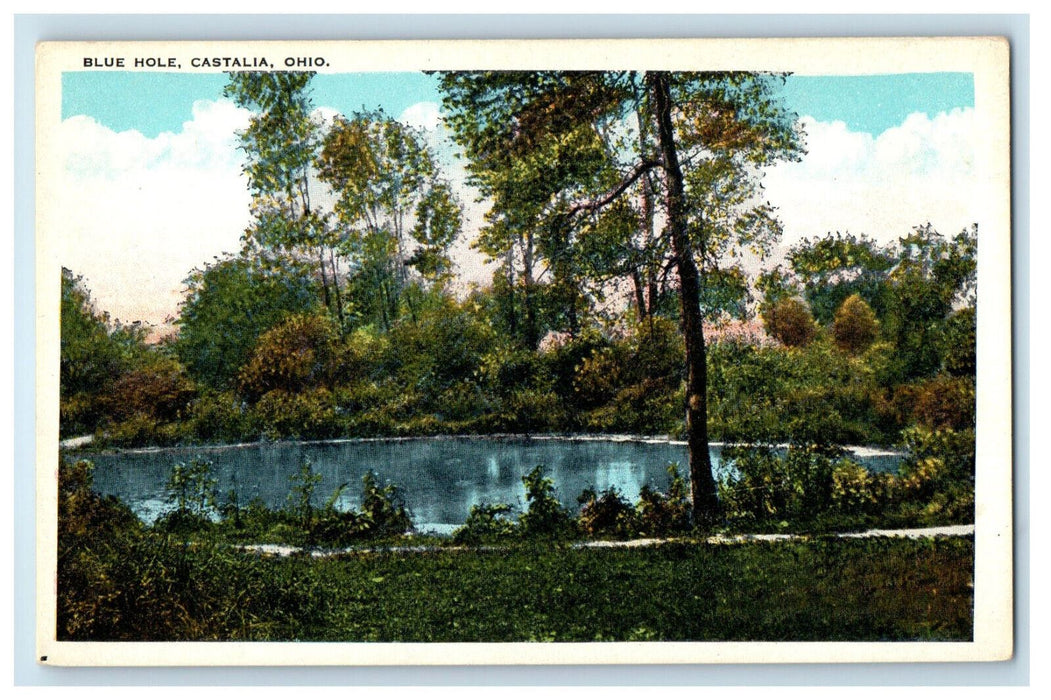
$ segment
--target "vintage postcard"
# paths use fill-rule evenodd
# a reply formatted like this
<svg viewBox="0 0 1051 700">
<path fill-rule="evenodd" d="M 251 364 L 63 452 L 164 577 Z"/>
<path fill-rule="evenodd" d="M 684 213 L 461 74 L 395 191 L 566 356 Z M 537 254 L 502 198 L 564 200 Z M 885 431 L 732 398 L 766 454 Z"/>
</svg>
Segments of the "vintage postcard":
<svg viewBox="0 0 1051 700">
<path fill-rule="evenodd" d="M 42 42 L 37 49 L 36 205 L 38 662 L 56 665 L 364 665 L 989 661 L 1012 657 L 1012 544 L 1009 46 L 1001 37 L 958 38 L 355 42 Z"/>
</svg>

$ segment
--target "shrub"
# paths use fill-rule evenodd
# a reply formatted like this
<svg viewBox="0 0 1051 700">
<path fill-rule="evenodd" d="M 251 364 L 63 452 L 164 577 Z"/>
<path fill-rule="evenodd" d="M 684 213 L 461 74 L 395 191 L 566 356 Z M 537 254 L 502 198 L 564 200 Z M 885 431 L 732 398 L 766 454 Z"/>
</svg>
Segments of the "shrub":
<svg viewBox="0 0 1051 700">
<path fill-rule="evenodd" d="M 103 497 L 92 490 L 94 465 L 88 461 L 69 462 L 60 456 L 58 466 L 57 639 L 86 639 L 105 634 L 125 623 L 118 613 L 121 598 L 126 592 L 119 577 L 119 566 L 128 539 L 141 533 L 141 523 L 128 507 L 112 496 Z"/>
<path fill-rule="evenodd" d="M 213 388 L 228 389 L 235 387 L 238 373 L 248 360 L 261 335 L 292 314 L 308 312 L 318 306 L 317 283 L 313 277 L 289 259 L 260 260 L 243 257 L 226 257 L 191 272 L 186 281 L 187 293 L 180 311 L 178 336 L 173 345 L 178 356 L 198 381 Z"/>
<path fill-rule="evenodd" d="M 590 356 L 584 359 L 576 369 L 572 382 L 574 402 L 576 406 L 586 409 L 602 406 L 612 400 L 623 386 L 623 364 L 616 347 L 595 348 Z"/>
<path fill-rule="evenodd" d="M 239 376 L 239 387 L 242 394 L 250 400 L 257 400 L 270 392 L 277 391 L 294 394 L 317 388 L 330 386 L 336 372 L 339 352 L 337 329 L 334 320 L 322 313 L 293 315 L 262 334 Z"/>
<path fill-rule="evenodd" d="M 633 535 L 637 531 L 636 512 L 632 505 L 626 501 L 615 487 L 610 487 L 598 494 L 593 490 L 587 489 L 577 499 L 581 507 L 577 522 L 582 532 L 588 536 L 613 536 L 624 537 Z"/>
<path fill-rule="evenodd" d="M 767 333 L 787 347 L 802 347 L 808 345 L 814 338 L 817 333 L 817 325 L 809 309 L 800 299 L 792 297 L 783 297 L 762 311 L 762 316 Z"/>
<path fill-rule="evenodd" d="M 173 466 L 166 484 L 166 500 L 173 508 L 159 518 L 154 527 L 160 531 L 185 534 L 208 529 L 212 523 L 212 516 L 218 514 L 218 501 L 216 489 L 218 480 L 212 476 L 212 465 L 210 461 L 195 459 L 188 464 L 178 463 Z"/>
<path fill-rule="evenodd" d="M 913 409 L 914 418 L 919 425 L 930 430 L 961 430 L 973 428 L 975 421 L 975 392 L 973 379 L 966 377 L 954 377 L 946 375 L 940 375 L 921 384 L 917 387 Z"/>
<path fill-rule="evenodd" d="M 525 487 L 528 506 L 528 510 L 519 517 L 524 536 L 532 537 L 558 538 L 572 534 L 573 526 L 572 519 L 556 497 L 553 480 L 544 476 L 544 468 L 540 464 L 521 479 Z"/>
<path fill-rule="evenodd" d="M 361 515 L 367 521 L 368 534 L 379 537 L 403 534 L 412 529 L 412 521 L 400 490 L 396 485 L 389 484 L 379 487 L 376 474 L 369 470 L 363 477 L 362 503 L 360 509 Z"/>
<path fill-rule="evenodd" d="M 853 355 L 859 354 L 868 348 L 877 339 L 879 332 L 879 324 L 873 309 L 857 294 L 853 294 L 845 300 L 836 311 L 832 326 L 832 332 L 836 345 L 843 351 Z"/>
<path fill-rule="evenodd" d="M 691 517 L 691 507 L 688 484 L 680 473 L 678 463 L 670 463 L 667 468 L 669 479 L 669 485 L 667 493 L 658 492 L 645 484 L 640 491 L 640 499 L 637 507 L 640 533 L 652 536 L 665 536 L 683 533 L 690 529 Z"/>
<path fill-rule="evenodd" d="M 510 414 L 511 421 L 508 427 L 516 431 L 532 432 L 555 429 L 565 425 L 565 416 L 564 407 L 554 391 L 534 388 L 515 391 L 504 403 L 505 411 Z"/>
<path fill-rule="evenodd" d="M 515 536 L 517 532 L 515 521 L 510 517 L 513 511 L 512 506 L 503 503 L 491 504 L 483 503 L 472 506 L 464 524 L 453 532 L 453 542 L 459 544 L 478 544 L 486 542 L 500 541 Z"/>
<path fill-rule="evenodd" d="M 914 427 L 903 432 L 902 437 L 906 452 L 901 471 L 905 476 L 914 468 L 918 468 L 921 463 L 928 460 L 936 460 L 944 463 L 944 474 L 948 480 L 973 483 L 975 475 L 975 434 L 973 430 L 930 430 L 919 427 Z"/>
<path fill-rule="evenodd" d="M 851 473 L 834 449 L 816 445 L 792 446 L 785 453 L 768 446 L 727 447 L 723 451 L 723 459 L 734 471 L 719 482 L 720 497 L 728 518 L 744 524 L 783 529 L 793 524 L 808 524 L 832 511 L 834 502 L 834 473 L 837 468 L 842 469 L 842 479 Z M 842 497 L 839 503 L 846 504 Z"/>
<path fill-rule="evenodd" d="M 340 422 L 335 410 L 334 397 L 325 387 L 296 393 L 292 393 L 282 390 L 273 390 L 264 395 L 254 407 L 252 420 L 257 421 L 261 429 L 268 438 L 275 439 L 287 438 L 318 439 L 337 436 L 341 433 Z"/>
<path fill-rule="evenodd" d="M 199 395 L 190 408 L 190 424 L 189 431 L 199 439 L 206 441 L 229 442 L 245 439 L 254 439 L 258 437 L 262 429 L 257 419 L 258 414 L 248 410 L 246 404 L 231 391 L 224 392 L 206 392 Z"/>
<path fill-rule="evenodd" d="M 848 460 L 842 460 L 835 465 L 831 474 L 831 486 L 830 503 L 832 510 L 838 513 L 852 515 L 873 513 L 882 502 L 880 491 L 876 488 L 878 481 L 869 471 L 857 464 Z"/>
<path fill-rule="evenodd" d="M 157 422 L 168 422 L 180 420 L 187 416 L 190 403 L 197 393 L 194 384 L 186 374 L 183 366 L 173 359 L 160 356 L 151 359 L 147 365 L 130 370 L 118 378 L 102 400 L 107 413 L 119 422 L 138 415 L 145 416 Z"/>
<path fill-rule="evenodd" d="M 944 369 L 953 376 L 969 376 L 973 378 L 976 372 L 976 310 L 973 305 L 959 310 L 947 319 L 945 329 L 946 349 L 943 362 Z"/>
</svg>

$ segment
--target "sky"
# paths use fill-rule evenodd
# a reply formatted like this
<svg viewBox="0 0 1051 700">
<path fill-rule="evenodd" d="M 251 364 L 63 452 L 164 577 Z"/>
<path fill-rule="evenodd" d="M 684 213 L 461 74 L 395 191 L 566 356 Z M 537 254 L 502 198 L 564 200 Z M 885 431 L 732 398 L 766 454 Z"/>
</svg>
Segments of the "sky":
<svg viewBox="0 0 1051 700">
<path fill-rule="evenodd" d="M 63 73 L 60 145 L 65 166 L 58 210 L 64 212 L 63 264 L 83 277 L 98 306 L 116 319 L 161 325 L 177 314 L 188 272 L 239 248 L 239 238 L 250 222 L 248 186 L 241 172 L 243 154 L 237 149 L 236 130 L 246 127 L 249 114 L 223 97 L 224 74 L 80 71 Z M 967 210 L 981 181 L 974 165 L 976 140 L 972 75 L 960 73 L 911 74 L 864 76 L 789 76 L 785 86 L 785 103 L 800 116 L 806 135 L 807 153 L 799 162 L 779 164 L 767 170 L 763 181 L 767 198 L 777 207 L 784 227 L 783 247 L 833 231 L 851 232 L 889 243 L 928 221 L 948 236 L 975 222 Z M 326 115 L 379 108 L 426 131 L 432 144 L 450 146 L 440 119 L 440 96 L 435 78 L 421 73 L 379 74 L 318 74 L 312 82 L 313 102 Z M 463 276 L 483 283 L 486 278 L 481 259 L 469 249 L 469 238 L 481 223 L 482 207 L 465 191 L 466 233 L 453 250 Z M 464 179 L 463 164 L 452 162 L 447 173 L 454 185 Z"/>
</svg>

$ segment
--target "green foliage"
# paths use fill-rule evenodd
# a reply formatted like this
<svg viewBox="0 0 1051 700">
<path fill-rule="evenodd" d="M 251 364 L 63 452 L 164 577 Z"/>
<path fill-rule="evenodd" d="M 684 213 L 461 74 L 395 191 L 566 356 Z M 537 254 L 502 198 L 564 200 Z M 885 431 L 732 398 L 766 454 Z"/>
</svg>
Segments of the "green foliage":
<svg viewBox="0 0 1051 700">
<path fill-rule="evenodd" d="M 322 475 L 315 472 L 310 460 L 304 460 L 300 467 L 299 471 L 290 477 L 291 490 L 288 496 L 288 512 L 300 525 L 305 531 L 309 532 L 314 524 L 315 514 L 314 498 L 316 489 L 322 479 Z"/>
<path fill-rule="evenodd" d="M 640 499 L 636 507 L 638 515 L 638 526 L 639 534 L 654 537 L 663 537 L 683 534 L 691 530 L 691 505 L 689 499 L 689 486 L 680 473 L 678 463 L 670 463 L 667 468 L 669 483 L 667 493 L 660 492 L 645 484 L 640 491 Z"/>
<path fill-rule="evenodd" d="M 97 311 L 82 278 L 63 267 L 61 277 L 59 390 L 60 394 L 60 432 L 63 437 L 93 432 L 106 420 L 111 404 L 105 400 L 123 373 L 134 370 L 153 356 L 144 343 L 146 329 L 137 324 L 125 325 L 111 321 L 107 313 Z"/>
<path fill-rule="evenodd" d="M 834 314 L 848 297 L 856 294 L 871 307 L 882 313 L 886 305 L 886 278 L 897 262 L 897 255 L 891 248 L 882 246 L 865 236 L 837 233 L 813 240 L 807 239 L 792 248 L 788 255 L 792 269 L 800 283 L 810 307 L 820 324 L 830 324 L 833 320 Z"/>
<path fill-rule="evenodd" d="M 154 355 L 143 361 L 141 365 L 122 374 L 116 379 L 101 400 L 108 417 L 117 422 L 140 416 L 144 416 L 156 422 L 171 422 L 184 420 L 189 414 L 189 407 L 196 394 L 196 387 L 186 374 L 185 369 L 176 359 L 159 355 Z"/>
<path fill-rule="evenodd" d="M 452 301 L 446 301 L 420 313 L 416 321 L 403 321 L 390 331 L 389 350 L 384 363 L 386 370 L 398 379 L 401 385 L 422 394 L 426 402 L 420 408 L 421 412 L 444 412 L 444 407 L 435 401 L 445 391 L 465 381 L 475 382 L 476 372 L 485 373 L 483 366 L 485 353 L 499 346 L 491 328 L 475 314 L 469 304 L 462 305 Z"/>
<path fill-rule="evenodd" d="M 238 134 L 241 147 L 246 153 L 245 172 L 253 198 L 252 207 L 253 223 L 244 236 L 245 249 L 267 257 L 285 258 L 284 254 L 310 265 L 320 280 L 324 305 L 337 321 L 341 331 L 345 323 L 344 293 L 339 284 L 339 235 L 330 228 L 329 217 L 313 202 L 311 184 L 315 182 L 317 161 L 322 141 L 322 124 L 315 115 L 309 85 L 315 73 L 299 71 L 264 72 L 231 72 L 223 94 L 253 113 L 247 128 Z"/>
<path fill-rule="evenodd" d="M 954 305 L 961 302 L 970 305 L 973 300 L 976 269 L 977 226 L 965 230 L 949 241 L 928 225 L 914 228 L 913 234 L 900 239 L 901 260 L 890 276 L 891 294 L 890 308 L 884 322 L 885 332 L 894 342 L 897 349 L 897 376 L 903 379 L 931 376 L 941 368 L 946 350 L 946 324 Z"/>
<path fill-rule="evenodd" d="M 231 389 L 242 366 L 247 362 L 261 335 L 291 315 L 309 313 L 317 306 L 318 292 L 312 279 L 290 260 L 275 257 L 272 261 L 242 257 L 228 257 L 193 271 L 186 281 L 187 295 L 181 307 L 175 350 L 194 378 L 212 388 Z"/>
<path fill-rule="evenodd" d="M 238 380 L 240 392 L 250 400 L 256 400 L 269 392 L 278 391 L 292 393 L 331 386 L 337 370 L 338 352 L 338 331 L 331 318 L 323 314 L 292 315 L 278 325 L 262 334 L 247 362 L 241 370 Z"/>
<path fill-rule="evenodd" d="M 975 422 L 975 402 L 976 398 L 974 380 L 968 377 L 953 377 L 946 375 L 939 375 L 918 385 L 913 411 L 914 418 L 918 425 L 930 429 L 943 429 L 960 430 L 973 429 Z"/>
<path fill-rule="evenodd" d="M 555 494 L 554 481 L 544 475 L 544 466 L 538 465 L 521 479 L 525 488 L 528 507 L 526 511 L 520 515 L 519 522 L 525 536 L 557 539 L 569 536 L 573 529 L 573 520 L 561 504 Z"/>
<path fill-rule="evenodd" d="M 892 527 L 924 526 L 973 522 L 974 484 L 974 432 L 928 431 L 916 428 L 904 432 L 907 453 L 897 474 L 873 473 L 827 449 L 814 446 L 793 446 L 784 451 L 758 446 L 724 448 L 723 458 L 734 470 L 720 482 L 720 496 L 732 529 L 805 530 L 837 530 L 875 526 Z"/>
<path fill-rule="evenodd" d="M 125 364 L 121 346 L 111 337 L 109 315 L 97 312 L 81 277 L 75 277 L 70 270 L 63 267 L 61 281 L 61 300 L 60 394 L 64 399 L 86 393 L 94 393 L 111 381 L 123 368 Z"/>
<path fill-rule="evenodd" d="M 278 389 L 270 391 L 263 395 L 252 409 L 249 425 L 258 427 L 262 435 L 268 439 L 321 439 L 338 437 L 342 432 L 343 422 L 337 414 L 334 395 L 326 387 L 292 392 Z"/>
<path fill-rule="evenodd" d="M 814 517 L 828 510 L 831 499 L 831 477 L 835 461 L 833 457 L 820 450 L 795 447 L 783 453 L 766 446 L 725 447 L 721 459 L 734 471 L 720 482 L 720 499 L 730 520 L 745 521 L 749 525 L 784 528 Z"/>
<path fill-rule="evenodd" d="M 462 210 L 450 186 L 440 176 L 437 164 L 421 133 L 379 112 L 360 112 L 349 118 L 337 117 L 324 140 L 318 162 L 320 179 L 331 186 L 336 196 L 335 213 L 338 220 L 339 252 L 352 262 L 351 297 L 362 320 L 389 330 L 407 310 L 412 318 L 417 312 L 407 268 L 414 268 L 422 281 L 443 285 L 452 267 L 447 252 L 461 228 Z"/>
<path fill-rule="evenodd" d="M 212 474 L 212 462 L 200 459 L 194 459 L 188 464 L 178 463 L 173 466 L 165 486 L 168 504 L 173 507 L 155 523 L 154 527 L 163 532 L 184 534 L 209 529 L 214 516 L 218 515 L 218 498 L 217 489 L 218 481 Z"/>
<path fill-rule="evenodd" d="M 615 487 L 610 487 L 598 494 L 590 489 L 585 490 L 577 499 L 581 507 L 577 520 L 578 526 L 582 533 L 589 537 L 601 536 L 620 538 L 632 536 L 638 530 L 636 510 L 631 504 L 627 502 Z"/>
<path fill-rule="evenodd" d="M 840 349 L 852 355 L 857 355 L 864 351 L 875 342 L 879 334 L 879 324 L 874 313 L 869 305 L 858 295 L 854 294 L 847 298 L 837 310 L 835 314 L 832 326 L 832 334 L 836 344 Z"/>
<path fill-rule="evenodd" d="M 975 376 L 977 363 L 976 352 L 976 308 L 972 305 L 954 312 L 947 320 L 945 330 L 945 338 L 946 350 L 943 362 L 945 371 L 954 376 Z"/>
<path fill-rule="evenodd" d="M 881 349 L 874 345 L 869 353 L 854 358 L 835 350 L 827 338 L 821 337 L 804 348 L 787 350 L 775 347 L 758 347 L 738 341 L 720 341 L 710 346 L 708 367 L 711 434 L 724 441 L 810 442 L 849 444 L 893 444 L 904 424 L 887 413 L 877 372 L 885 361 Z"/>
<path fill-rule="evenodd" d="M 214 640 L 396 642 L 578 642 L 644 640 L 683 641 L 860 641 L 971 640 L 973 622 L 973 543 L 966 539 L 910 540 L 822 540 L 734 545 L 673 544 L 633 549 L 578 549 L 526 546 L 487 550 L 376 553 L 329 559 L 265 558 L 212 547 L 196 547 L 185 554 L 186 565 L 178 565 L 175 550 L 152 538 L 122 552 L 125 562 L 106 561 L 121 590 L 116 601 L 103 605 L 95 627 L 78 627 L 76 636 L 59 632 L 62 639 L 189 641 Z"/>
<path fill-rule="evenodd" d="M 785 297 L 778 300 L 764 309 L 762 315 L 765 328 L 768 334 L 788 347 L 798 347 L 808 345 L 814 338 L 818 329 L 813 317 L 802 301 L 793 297 Z"/>
<path fill-rule="evenodd" d="M 464 524 L 453 532 L 452 541 L 456 544 L 469 544 L 474 545 L 508 540 L 517 534 L 516 524 L 511 515 L 514 509 L 508 504 L 500 503 L 494 504 L 483 503 L 472 505 L 468 516 Z"/>
<path fill-rule="evenodd" d="M 236 442 L 249 436 L 256 437 L 262 432 L 255 415 L 241 398 L 231 391 L 218 392 L 207 390 L 199 393 L 190 408 L 190 433 L 198 439 L 207 442 Z"/>
<path fill-rule="evenodd" d="M 670 320 L 651 317 L 636 326 L 632 335 L 597 347 L 575 367 L 572 385 L 573 393 L 567 398 L 573 408 L 583 413 L 580 420 L 584 429 L 594 432 L 620 432 L 658 434 L 670 434 L 676 430 L 682 419 L 682 375 L 684 350 L 681 337 Z"/>
<path fill-rule="evenodd" d="M 370 536 L 386 537 L 404 534 L 412 529 L 412 521 L 400 489 L 394 484 L 379 486 L 376 473 L 368 470 L 363 477 L 362 501 L 360 508 L 361 515 L 367 520 Z"/>
</svg>

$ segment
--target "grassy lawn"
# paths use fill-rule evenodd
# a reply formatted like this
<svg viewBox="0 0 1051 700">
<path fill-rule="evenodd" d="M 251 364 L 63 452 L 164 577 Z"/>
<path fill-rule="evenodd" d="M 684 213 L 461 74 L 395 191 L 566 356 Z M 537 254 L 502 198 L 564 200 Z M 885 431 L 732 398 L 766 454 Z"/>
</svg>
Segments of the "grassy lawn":
<svg viewBox="0 0 1051 700">
<path fill-rule="evenodd" d="M 432 641 L 769 640 L 842 640 L 971 639 L 973 544 L 967 540 L 908 541 L 883 539 L 860 542 L 827 540 L 799 543 L 757 543 L 727 546 L 676 544 L 637 549 L 574 550 L 544 547 L 517 547 L 508 550 L 367 555 L 314 563 L 274 562 L 278 566 L 311 566 L 313 575 L 329 581 L 334 594 L 329 621 L 317 629 L 303 630 L 307 638 L 331 640 Z"/>
<path fill-rule="evenodd" d="M 808 640 L 971 640 L 973 543 L 965 538 L 916 541 L 894 539 L 806 541 L 725 545 L 677 543 L 634 549 L 587 549 L 523 544 L 504 548 L 351 554 L 322 560 L 303 556 L 280 558 L 241 553 L 222 545 L 200 545 L 187 550 L 162 539 L 141 540 L 121 560 L 127 583 L 114 589 L 113 610 L 93 609 L 102 625 L 87 625 L 66 639 L 399 641 L 440 642 L 715 640 Z"/>
</svg>

